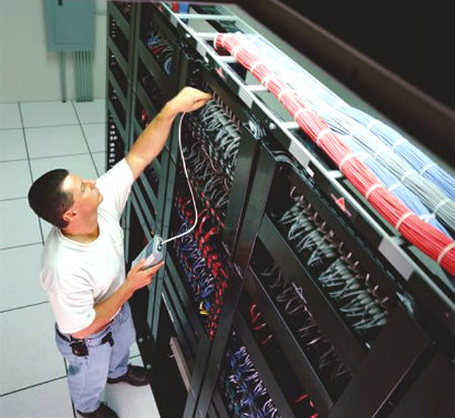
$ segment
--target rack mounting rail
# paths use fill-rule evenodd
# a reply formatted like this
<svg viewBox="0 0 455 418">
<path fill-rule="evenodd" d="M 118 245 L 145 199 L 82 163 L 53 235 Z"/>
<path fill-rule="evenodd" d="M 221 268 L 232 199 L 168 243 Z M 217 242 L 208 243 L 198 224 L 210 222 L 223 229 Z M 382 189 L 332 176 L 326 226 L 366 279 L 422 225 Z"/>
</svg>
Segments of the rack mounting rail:
<svg viewBox="0 0 455 418">
<path fill-rule="evenodd" d="M 260 34 L 239 16 L 229 14 L 229 9 L 222 15 L 176 13 L 165 3 L 161 3 L 162 12 L 177 31 L 202 57 L 210 69 L 216 71 L 232 91 L 237 95 L 268 130 L 318 184 L 328 196 L 333 196 L 334 200 L 342 198 L 349 214 L 347 218 L 364 236 L 373 248 L 383 255 L 408 289 L 423 302 L 435 318 L 455 335 L 455 302 L 454 293 L 442 276 L 446 273 L 430 259 L 391 230 L 386 229 L 381 217 L 350 189 L 343 174 L 337 169 L 329 167 L 311 150 L 307 147 L 297 133 L 299 127 L 293 122 L 282 122 L 256 93 L 265 91 L 264 86 L 249 84 L 241 79 L 230 65 L 232 59 L 220 56 L 209 42 L 214 39 L 217 32 L 198 32 L 188 25 L 189 21 L 194 19 L 215 22 L 231 22 L 237 24 L 247 34 Z"/>
</svg>

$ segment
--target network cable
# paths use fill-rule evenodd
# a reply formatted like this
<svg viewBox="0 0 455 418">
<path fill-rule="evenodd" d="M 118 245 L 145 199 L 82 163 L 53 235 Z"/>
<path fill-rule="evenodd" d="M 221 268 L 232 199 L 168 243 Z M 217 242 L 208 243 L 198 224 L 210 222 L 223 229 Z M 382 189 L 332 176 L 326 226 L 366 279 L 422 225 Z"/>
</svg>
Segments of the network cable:
<svg viewBox="0 0 455 418">
<path fill-rule="evenodd" d="M 390 193 L 369 168 L 358 159 L 349 147 L 345 145 L 333 129 L 305 103 L 305 98 L 299 97 L 282 77 L 274 73 L 251 46 L 241 34 L 234 34 L 218 33 L 214 39 L 214 47 L 226 49 L 270 91 L 277 97 L 299 125 L 308 135 L 331 159 L 358 191 L 362 194 L 384 219 L 414 245 L 428 255 L 450 273 L 455 275 L 455 242 L 446 235 L 421 219 L 398 199 Z M 451 202 L 442 200 L 438 205 L 447 207 Z M 437 214 L 443 207 L 432 208 Z"/>
<path fill-rule="evenodd" d="M 336 235 L 307 201 L 292 188 L 290 195 L 295 203 L 278 219 L 278 223 L 286 228 L 286 237 L 307 264 L 312 269 L 312 273 L 331 299 L 335 302 L 341 314 L 359 336 L 364 340 L 369 341 L 372 331 L 374 336 L 377 330 L 386 325 L 389 299 L 382 296 L 379 286 L 373 283 L 369 273 L 361 272 L 359 261 L 355 260 L 351 251 L 345 251 L 343 243 L 338 241 Z"/>
<path fill-rule="evenodd" d="M 182 164 L 183 169 L 188 186 L 190 192 L 194 210 L 194 221 L 192 226 L 188 230 L 170 238 L 164 240 L 160 243 L 163 245 L 182 237 L 192 232 L 196 227 L 198 220 L 198 211 L 197 207 L 196 202 L 189 178 L 186 166 L 185 157 L 183 151 L 181 136 L 182 136 L 182 123 L 186 113 L 182 113 L 179 121 L 178 130 L 178 143 Z"/>
<path fill-rule="evenodd" d="M 277 265 L 269 265 L 259 275 L 261 281 L 264 285 L 272 299 L 282 313 L 283 317 L 289 326 L 301 346 L 304 350 L 310 361 L 318 372 L 330 392 L 335 395 L 339 394 L 349 381 L 351 374 L 344 365 L 338 358 L 335 348 L 330 342 L 322 333 L 311 312 L 308 306 L 305 298 L 303 289 L 292 282 L 290 283 L 285 280 L 281 271 Z"/>
</svg>

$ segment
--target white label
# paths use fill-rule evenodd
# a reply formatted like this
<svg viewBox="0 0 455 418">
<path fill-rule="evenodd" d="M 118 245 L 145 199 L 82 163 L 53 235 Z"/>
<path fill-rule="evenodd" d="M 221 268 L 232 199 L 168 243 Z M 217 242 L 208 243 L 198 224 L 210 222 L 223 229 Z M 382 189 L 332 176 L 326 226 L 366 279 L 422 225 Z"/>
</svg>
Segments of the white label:
<svg viewBox="0 0 455 418">
<path fill-rule="evenodd" d="M 310 176 L 311 177 L 313 178 L 314 176 L 314 172 L 309 166 L 308 164 L 305 168 L 307 172 Z"/>
<path fill-rule="evenodd" d="M 402 276 L 405 280 L 409 280 L 411 276 L 414 269 L 404 258 L 399 248 L 396 247 L 389 238 L 383 238 L 380 243 L 378 248 L 379 252 L 383 254 L 387 260 L 391 263 Z"/>
<path fill-rule="evenodd" d="M 240 86 L 240 89 L 238 95 L 243 102 L 247 105 L 247 107 L 251 109 L 253 101 L 253 99 L 250 93 L 242 86 Z"/>
<path fill-rule="evenodd" d="M 292 139 L 288 150 L 297 160 L 305 169 L 307 169 L 310 159 L 306 151 L 302 145 L 294 139 Z"/>
</svg>

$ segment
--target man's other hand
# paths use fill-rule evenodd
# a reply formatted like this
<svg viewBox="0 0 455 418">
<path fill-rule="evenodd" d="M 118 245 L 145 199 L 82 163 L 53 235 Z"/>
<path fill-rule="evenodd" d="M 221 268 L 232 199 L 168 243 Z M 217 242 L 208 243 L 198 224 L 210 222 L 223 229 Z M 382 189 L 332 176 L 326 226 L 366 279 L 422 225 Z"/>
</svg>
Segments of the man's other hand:
<svg viewBox="0 0 455 418">
<path fill-rule="evenodd" d="M 153 278 L 156 273 L 164 264 L 164 262 L 159 263 L 151 267 L 144 270 L 142 269 L 144 265 L 146 260 L 144 259 L 138 262 L 134 267 L 129 270 L 127 277 L 127 281 L 134 291 L 150 284 Z"/>
<path fill-rule="evenodd" d="M 168 106 L 169 105 L 173 112 L 177 113 L 186 112 L 191 112 L 200 108 L 206 104 L 212 97 L 210 94 L 204 92 L 194 88 L 190 87 L 184 87 L 175 97 L 168 102 Z"/>
</svg>

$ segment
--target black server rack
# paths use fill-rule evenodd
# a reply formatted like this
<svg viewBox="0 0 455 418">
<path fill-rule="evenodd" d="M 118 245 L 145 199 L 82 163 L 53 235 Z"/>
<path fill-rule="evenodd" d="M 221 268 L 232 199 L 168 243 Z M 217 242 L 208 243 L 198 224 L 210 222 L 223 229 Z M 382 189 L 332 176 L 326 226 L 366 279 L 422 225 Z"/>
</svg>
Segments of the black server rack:
<svg viewBox="0 0 455 418">
<path fill-rule="evenodd" d="M 220 5 L 193 5 L 111 2 L 108 7 L 108 166 L 119 160 L 165 102 L 187 84 L 211 92 L 214 98 L 205 108 L 184 117 L 182 135 L 186 164 L 201 216 L 193 234 L 169 244 L 165 266 L 148 289 L 136 296 L 133 302 L 142 358 L 151 371 L 153 390 L 162 416 L 209 417 L 246 416 L 318 417 L 452 416 L 455 384 L 453 360 L 454 296 L 444 273 L 436 264 L 398 236 L 344 178 L 341 172 L 318 150 L 285 112 L 281 111 L 262 85 L 252 79 L 233 58 L 212 46 L 216 32 L 254 32 L 250 25 L 235 14 L 235 9 Z M 195 216 L 178 151 L 179 130 L 176 122 L 165 149 L 135 184 L 124 221 L 128 264 L 155 233 L 168 238 L 190 227 Z M 355 287 L 354 297 L 346 297 L 346 282 Z M 303 230 L 311 237 L 301 240 Z M 344 281 L 333 280 L 338 274 Z"/>
<path fill-rule="evenodd" d="M 129 122 L 128 101 L 130 95 L 129 91 L 131 87 L 129 61 L 130 63 L 130 30 L 131 8 L 126 16 L 120 12 L 121 4 L 109 7 L 107 19 L 107 59 L 106 96 L 108 100 L 106 104 L 107 118 L 107 156 L 106 167 L 110 168 L 120 159 L 124 156 L 125 151 L 128 147 L 128 126 Z"/>
</svg>

